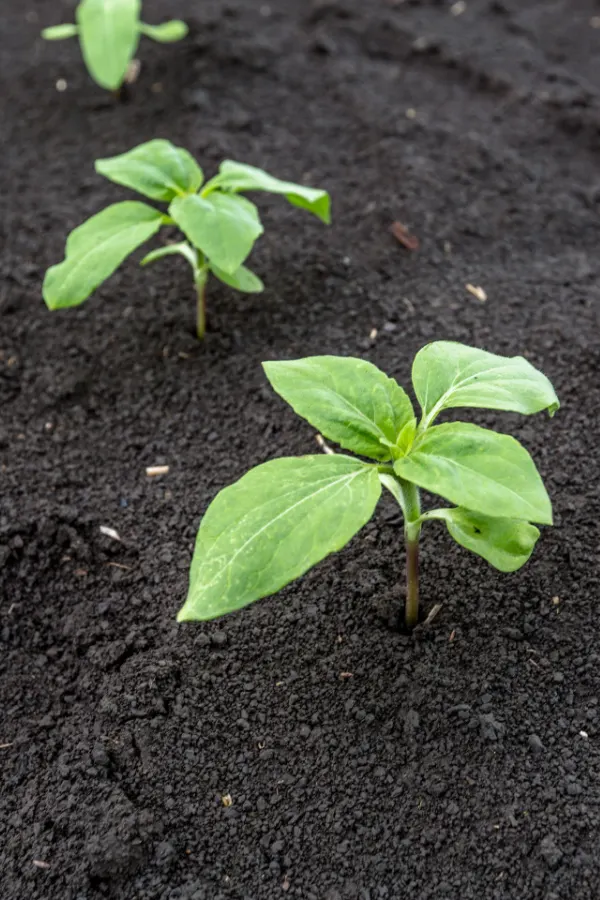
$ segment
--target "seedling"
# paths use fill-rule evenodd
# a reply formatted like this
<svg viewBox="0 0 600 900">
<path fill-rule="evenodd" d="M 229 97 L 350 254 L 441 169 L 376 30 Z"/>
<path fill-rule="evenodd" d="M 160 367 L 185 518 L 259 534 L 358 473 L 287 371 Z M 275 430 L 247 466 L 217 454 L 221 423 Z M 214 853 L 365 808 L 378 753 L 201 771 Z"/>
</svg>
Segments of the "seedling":
<svg viewBox="0 0 600 900">
<path fill-rule="evenodd" d="M 188 34 L 187 24 L 178 20 L 172 20 L 157 26 L 148 25 L 140 20 L 141 0 L 81 0 L 75 12 L 76 24 L 66 24 L 50 27 L 42 31 L 42 37 L 47 40 L 59 40 L 78 36 L 84 61 L 91 76 L 100 87 L 116 92 L 120 91 L 142 34 L 162 43 L 179 41 Z"/>
<path fill-rule="evenodd" d="M 418 424 L 409 397 L 401 387 L 372 364 L 359 359 L 323 356 L 288 362 L 264 362 L 264 370 L 275 391 L 324 436 L 369 461 L 340 454 L 279 458 L 258 466 L 216 496 L 201 522 L 191 567 L 189 593 L 177 620 L 208 620 L 240 608 L 260 598 L 271 595 L 349 541 L 372 516 L 384 485 L 398 502 L 403 513 L 407 557 L 405 624 L 411 630 L 419 621 L 418 549 L 422 525 L 431 520 L 443 520 L 454 539 L 502 572 L 516 571 L 529 559 L 540 532 L 531 522 L 552 525 L 551 503 L 535 465 L 526 449 L 510 436 L 464 422 L 434 423 L 443 410 L 459 407 L 476 407 L 532 414 L 547 409 L 552 416 L 560 405 L 550 381 L 522 357 L 502 357 L 457 343 L 442 341 L 426 345 L 415 357 L 412 370 L 413 388 L 422 410 Z M 420 489 L 442 496 L 455 506 L 421 512 Z"/>
<path fill-rule="evenodd" d="M 206 310 L 205 291 L 209 272 L 231 287 L 245 293 L 262 292 L 263 282 L 243 264 L 263 230 L 257 207 L 239 192 L 246 191 L 264 191 L 285 196 L 292 205 L 310 211 L 325 223 L 330 222 L 330 200 L 327 192 L 280 180 L 255 167 L 227 160 L 222 163 L 218 174 L 206 183 L 201 169 L 189 153 L 166 140 L 158 139 L 143 144 L 122 155 L 95 161 L 96 171 L 112 181 L 136 191 L 149 198 L 169 204 L 167 214 L 140 201 L 125 201 L 109 206 L 76 228 L 67 238 L 65 260 L 46 271 L 43 287 L 44 299 L 50 310 L 79 305 L 116 270 L 126 257 L 164 226 L 178 226 L 187 240 L 169 244 L 147 254 L 140 264 L 145 265 L 171 254 L 181 254 L 191 266 L 197 295 L 197 336 L 203 338 L 205 331 Z"/>
</svg>

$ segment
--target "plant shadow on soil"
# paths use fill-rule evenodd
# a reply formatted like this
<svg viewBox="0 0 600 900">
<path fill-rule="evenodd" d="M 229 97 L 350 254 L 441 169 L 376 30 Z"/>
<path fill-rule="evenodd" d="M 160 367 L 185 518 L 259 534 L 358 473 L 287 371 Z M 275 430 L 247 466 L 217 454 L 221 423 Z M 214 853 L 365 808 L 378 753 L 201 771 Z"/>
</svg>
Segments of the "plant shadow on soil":
<svg viewBox="0 0 600 900">
<path fill-rule="evenodd" d="M 460 16 L 439 2 L 325 1 L 172 3 L 169 13 L 195 22 L 186 45 L 142 45 L 142 75 L 129 104 L 113 107 L 86 77 L 75 45 L 41 45 L 39 29 L 53 22 L 46 2 L 4 0 L 0 68 L 6 127 L 0 137 L 6 182 L 0 298 L 0 674 L 0 895 L 4 900 L 257 899 L 285 896 L 323 900 L 415 897 L 421 900 L 582 900 L 597 897 L 599 804 L 598 548 L 600 356 L 597 169 L 600 55 L 589 2 L 471 1 Z M 440 524 L 423 529 L 422 595 L 426 605 L 444 604 L 433 625 L 411 638 L 388 629 L 380 617 L 381 600 L 401 597 L 405 569 L 400 520 L 393 502 L 386 498 L 360 537 L 278 596 L 207 625 L 176 626 L 198 521 L 218 489 L 273 456 L 317 452 L 313 434 L 267 387 L 259 362 L 323 352 L 364 356 L 408 385 L 412 356 L 426 341 L 452 338 L 500 353 L 524 353 L 552 379 L 564 406 L 553 420 L 481 412 L 473 420 L 519 437 L 535 457 L 554 501 L 556 517 L 523 572 L 504 577 L 451 542 Z M 277 175 L 326 187 L 332 192 L 334 224 L 329 230 L 281 201 L 259 198 L 266 229 L 250 263 L 268 286 L 265 294 L 247 300 L 213 283 L 209 292 L 209 335 L 201 347 L 192 338 L 194 298 L 188 271 L 172 261 L 142 271 L 132 259 L 80 310 L 50 315 L 39 296 L 44 269 L 61 258 L 67 232 L 87 216 L 128 193 L 94 175 L 92 162 L 160 135 L 193 151 L 210 176 L 224 156 L 260 165 Z M 420 237 L 421 249 L 411 255 L 388 234 L 397 219 Z M 167 477 L 147 479 L 146 465 L 169 464 Z M 163 4 L 145 3 L 149 22 L 164 19 Z M 483 286 L 489 299 L 482 304 L 465 289 L 467 283 Z M 101 524 L 118 529 L 120 543 L 101 534 Z"/>
</svg>

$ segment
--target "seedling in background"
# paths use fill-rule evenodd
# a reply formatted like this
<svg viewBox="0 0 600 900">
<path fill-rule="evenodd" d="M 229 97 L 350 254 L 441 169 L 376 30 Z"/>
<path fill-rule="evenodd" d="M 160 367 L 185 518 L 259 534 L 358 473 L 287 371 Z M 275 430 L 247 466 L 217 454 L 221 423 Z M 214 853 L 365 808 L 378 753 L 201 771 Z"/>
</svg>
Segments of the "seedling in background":
<svg viewBox="0 0 600 900">
<path fill-rule="evenodd" d="M 552 525 L 552 505 L 530 454 L 514 438 L 471 424 L 459 422 L 433 424 L 444 410 L 459 407 L 476 407 L 532 414 L 547 409 L 552 416 L 560 405 L 550 381 L 522 357 L 506 358 L 453 342 L 428 343 L 415 357 L 412 370 L 413 388 L 422 410 L 418 424 L 406 391 L 372 364 L 359 359 L 325 356 L 292 361 L 264 363 L 265 373 L 276 392 L 326 437 L 370 462 L 340 454 L 275 459 L 255 468 L 216 496 L 201 522 L 191 567 L 189 593 L 177 620 L 207 620 L 228 613 L 275 592 L 342 547 L 371 519 L 384 485 L 402 508 L 407 559 L 405 625 L 412 629 L 419 621 L 418 550 L 423 523 L 442 519 L 454 539 L 504 573 L 518 570 L 529 558 L 540 533 L 532 522 Z M 455 506 L 421 512 L 420 488 L 439 495 Z"/>
<path fill-rule="evenodd" d="M 107 90 L 119 93 L 142 35 L 165 44 L 180 41 L 188 32 L 187 25 L 177 19 L 158 25 L 148 25 L 140 20 L 142 0 L 81 0 L 75 12 L 76 24 L 55 25 L 42 31 L 42 37 L 49 41 L 59 41 L 72 37 L 78 37 L 82 55 L 88 71 L 96 83 Z"/>
<path fill-rule="evenodd" d="M 330 200 L 327 192 L 280 180 L 257 168 L 228 160 L 221 164 L 219 174 L 204 184 L 203 171 L 187 151 L 159 138 L 143 144 L 124 154 L 95 162 L 96 172 L 153 200 L 169 203 L 168 214 L 139 201 L 125 201 L 111 205 L 76 228 L 67 238 L 65 260 L 47 270 L 43 286 L 44 300 L 50 309 L 78 306 L 114 272 L 127 256 L 165 226 L 178 226 L 186 239 L 151 251 L 140 263 L 145 265 L 171 254 L 181 254 L 191 266 L 197 295 L 197 336 L 204 337 L 206 314 L 206 282 L 210 273 L 232 288 L 247 293 L 260 293 L 265 285 L 243 264 L 263 230 L 257 207 L 239 192 L 262 191 L 283 195 L 293 205 L 310 211 L 325 223 L 330 222 Z"/>
<path fill-rule="evenodd" d="M 131 62 L 136 52 L 141 34 L 163 43 L 173 42 L 183 39 L 188 33 L 187 25 L 179 20 L 172 20 L 157 26 L 148 25 L 140 20 L 142 0 L 81 0 L 75 12 L 76 24 L 66 24 L 50 27 L 42 31 L 42 37 L 47 40 L 59 40 L 78 36 L 85 64 L 93 80 L 101 87 L 118 93 L 125 80 Z"/>
</svg>

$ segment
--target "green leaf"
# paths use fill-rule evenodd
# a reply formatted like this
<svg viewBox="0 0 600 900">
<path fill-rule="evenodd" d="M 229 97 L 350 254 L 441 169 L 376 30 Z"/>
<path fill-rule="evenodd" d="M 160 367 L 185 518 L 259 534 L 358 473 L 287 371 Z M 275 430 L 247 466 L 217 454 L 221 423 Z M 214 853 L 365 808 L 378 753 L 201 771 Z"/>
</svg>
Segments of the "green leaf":
<svg viewBox="0 0 600 900">
<path fill-rule="evenodd" d="M 287 362 L 263 362 L 266 375 L 276 392 L 292 406 L 296 413 L 307 420 L 324 435 L 344 448 L 380 461 L 389 460 L 393 455 L 389 445 L 395 445 L 400 433 L 413 416 L 412 405 L 407 395 L 394 379 L 389 378 L 374 365 L 364 360 L 332 356 L 319 356 Z"/>
<path fill-rule="evenodd" d="M 184 149 L 173 145 L 169 140 L 156 139 L 142 144 L 123 154 L 109 158 L 96 160 L 95 167 L 97 172 L 112 181 L 136 191 L 154 200 L 169 202 L 178 196 L 196 192 L 203 182 L 203 173 L 192 156 Z"/>
<path fill-rule="evenodd" d="M 211 619 L 240 608 L 258 599 L 272 594 L 304 573 L 328 555 L 343 548 L 371 517 L 381 493 L 377 470 L 343 455 L 319 456 L 276 459 L 254 468 L 237 482 L 221 491 L 209 507 L 200 525 L 191 568 L 189 592 L 185 603 L 178 616 L 179 621 Z"/>
<path fill-rule="evenodd" d="M 73 37 L 78 34 L 78 29 L 76 25 L 69 23 L 46 28 L 40 33 L 43 39 L 52 41 L 55 40 L 61 40 Z"/>
<path fill-rule="evenodd" d="M 256 207 L 245 198 L 216 192 L 207 197 L 195 195 L 177 198 L 170 204 L 169 213 L 193 245 L 199 248 L 208 257 L 209 261 L 229 275 L 236 272 L 249 254 L 256 240 L 263 232 Z"/>
<path fill-rule="evenodd" d="M 425 514 L 424 519 L 439 519 L 445 521 L 450 534 L 460 545 L 482 557 L 497 569 L 503 572 L 512 572 L 522 567 L 528 560 L 540 535 L 539 529 L 529 523 L 513 519 L 487 516 L 461 508 L 433 510 Z"/>
<path fill-rule="evenodd" d="M 546 524 L 552 524 L 551 504 L 540 476 L 530 455 L 520 443 L 512 437 L 466 423 L 448 423 L 432 427 L 416 440 L 409 454 L 395 462 L 394 468 L 397 475 L 462 507 L 491 516 L 521 519 Z"/>
<path fill-rule="evenodd" d="M 260 278 L 245 266 L 241 266 L 235 273 L 231 274 L 224 271 L 213 264 L 210 264 L 210 269 L 217 278 L 229 286 L 239 291 L 246 293 L 261 293 L 264 289 L 264 285 Z"/>
<path fill-rule="evenodd" d="M 478 407 L 532 414 L 547 409 L 552 416 L 560 405 L 551 383 L 545 376 L 522 357 L 503 357 L 454 342 L 442 341 L 428 344 L 417 353 L 413 365 L 412 374 L 414 389 L 427 420 L 432 421 L 435 416 L 444 409 L 456 407 Z"/>
<path fill-rule="evenodd" d="M 169 43 L 178 41 L 186 37 L 189 29 L 185 22 L 178 20 L 172 20 L 156 26 L 152 26 L 142 22 L 139 23 L 140 32 L 144 35 L 158 42 L 165 43 Z"/>
<path fill-rule="evenodd" d="M 324 190 L 307 187 L 278 179 L 258 168 L 248 165 L 226 160 L 221 164 L 218 176 L 213 180 L 220 188 L 236 192 L 243 191 L 264 191 L 285 196 L 292 205 L 305 209 L 314 214 L 326 224 L 330 224 L 330 198 L 328 193 Z"/>
<path fill-rule="evenodd" d="M 43 286 L 44 299 L 50 310 L 79 305 L 108 277 L 112 274 L 129 254 L 158 231 L 163 222 L 162 213 L 143 203 L 135 201 L 127 201 L 109 206 L 72 231 L 67 240 L 65 260 L 47 270 Z"/>
<path fill-rule="evenodd" d="M 123 82 L 129 63 L 133 57 L 139 41 L 139 18 L 141 7 L 141 0 L 81 0 L 76 11 L 76 15 L 82 52 L 87 68 L 94 79 L 100 86 L 109 90 L 117 90 Z"/>
</svg>

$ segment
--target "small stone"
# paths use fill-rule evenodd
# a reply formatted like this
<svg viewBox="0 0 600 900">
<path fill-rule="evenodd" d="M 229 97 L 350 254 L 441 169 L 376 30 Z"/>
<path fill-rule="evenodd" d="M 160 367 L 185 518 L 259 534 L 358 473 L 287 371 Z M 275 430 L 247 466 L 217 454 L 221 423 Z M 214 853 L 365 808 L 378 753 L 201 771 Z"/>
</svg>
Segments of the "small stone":
<svg viewBox="0 0 600 900">
<path fill-rule="evenodd" d="M 432 36 L 423 35 L 416 38 L 411 45 L 411 49 L 416 53 L 426 53 L 435 51 L 439 49 L 439 39 Z"/>
<path fill-rule="evenodd" d="M 210 96 L 206 90 L 199 88 L 186 93 L 184 97 L 184 101 L 188 107 L 203 111 L 209 110 L 211 103 Z"/>
<path fill-rule="evenodd" d="M 169 865 L 176 855 L 176 850 L 172 844 L 166 841 L 163 841 L 156 846 L 155 858 L 158 865 L 163 866 Z"/>
<path fill-rule="evenodd" d="M 535 755 L 543 752 L 544 748 L 543 744 L 539 736 L 535 734 L 531 734 L 528 738 L 529 747 Z"/>
<path fill-rule="evenodd" d="M 491 713 L 479 715 L 479 722 L 481 735 L 484 739 L 495 742 L 503 733 L 505 729 L 503 724 L 497 720 L 495 718 Z"/>
<path fill-rule="evenodd" d="M 438 797 L 442 797 L 447 791 L 449 786 L 446 782 L 442 781 L 432 783 L 429 787 L 429 790 L 431 794 Z"/>
<path fill-rule="evenodd" d="M 335 55 L 337 48 L 335 41 L 326 32 L 322 32 L 316 35 L 312 43 L 312 51 L 321 55 Z"/>
<path fill-rule="evenodd" d="M 108 768 L 110 764 L 110 759 L 102 744 L 96 743 L 92 749 L 91 756 L 94 764 L 101 767 Z"/>
<path fill-rule="evenodd" d="M 502 629 L 502 634 L 511 640 L 518 642 L 523 641 L 524 637 L 523 633 L 519 629 L 511 627 L 506 627 Z"/>
<path fill-rule="evenodd" d="M 217 631 L 212 635 L 211 640 L 215 646 L 220 647 L 224 646 L 227 642 L 227 636 L 225 632 L 221 631 Z"/>
<path fill-rule="evenodd" d="M 513 641 L 523 641 L 523 632 L 516 628 L 512 628 L 508 627 L 502 629 L 502 634 L 510 640 Z"/>
<path fill-rule="evenodd" d="M 564 682 L 564 674 L 560 672 L 554 672 L 553 675 L 553 679 L 556 683 L 560 683 Z"/>
<path fill-rule="evenodd" d="M 460 703 L 448 709 L 448 713 L 454 713 L 458 714 L 463 713 L 469 713 L 471 709 L 470 705 L 465 703 Z"/>
<path fill-rule="evenodd" d="M 556 869 L 560 863 L 563 853 L 557 845 L 552 835 L 548 835 L 543 838 L 540 844 L 540 852 L 543 858 L 550 869 Z"/>
<path fill-rule="evenodd" d="M 420 717 L 418 711 L 411 709 L 407 712 L 404 724 L 404 735 L 409 738 L 413 736 L 414 733 L 418 731 L 420 723 Z"/>
</svg>

